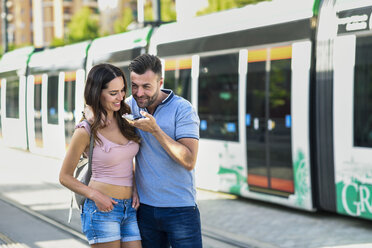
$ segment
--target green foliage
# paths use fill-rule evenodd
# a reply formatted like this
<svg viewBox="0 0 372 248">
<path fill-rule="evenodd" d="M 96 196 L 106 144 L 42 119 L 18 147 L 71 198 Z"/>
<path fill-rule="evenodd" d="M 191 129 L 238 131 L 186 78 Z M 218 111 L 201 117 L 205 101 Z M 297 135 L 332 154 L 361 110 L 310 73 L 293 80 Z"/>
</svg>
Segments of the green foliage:
<svg viewBox="0 0 372 248">
<path fill-rule="evenodd" d="M 203 15 L 211 13 L 229 9 L 242 7 L 249 4 L 253 4 L 264 1 L 272 1 L 270 0 L 208 0 L 209 2 L 209 6 L 204 9 L 197 12 L 197 16 Z"/>
<path fill-rule="evenodd" d="M 152 5 L 152 1 L 150 0 L 146 0 L 144 6 L 144 20 L 147 21 L 152 21 L 154 19 Z"/>
<path fill-rule="evenodd" d="M 23 46 L 18 46 L 13 43 L 9 43 L 8 46 L 8 52 L 16 49 L 21 47 Z"/>
<path fill-rule="evenodd" d="M 255 4 L 259 2 L 266 1 L 272 1 L 270 0 L 236 0 L 235 2 L 237 3 L 237 7 L 242 7 L 249 4 Z"/>
<path fill-rule="evenodd" d="M 168 22 L 172 21 L 176 21 L 177 15 L 176 16 L 175 0 L 161 0 L 161 13 L 162 21 Z M 152 6 L 152 2 L 151 0 L 147 0 L 145 3 L 144 10 L 144 17 L 145 21 L 154 21 L 154 15 Z"/>
<path fill-rule="evenodd" d="M 86 40 L 93 39 L 99 36 L 99 21 L 97 17 L 93 15 L 92 16 L 92 11 L 88 7 L 84 7 L 73 16 L 70 23 L 68 25 L 69 30 L 68 41 L 70 43 L 74 43 Z"/>
<path fill-rule="evenodd" d="M 172 21 L 176 21 L 177 17 L 176 13 L 175 2 L 174 0 L 161 0 L 161 7 L 162 21 L 168 22 Z"/>
<path fill-rule="evenodd" d="M 66 41 L 62 38 L 58 38 L 54 37 L 50 44 L 50 46 L 55 47 L 63 46 L 66 45 Z"/>
<path fill-rule="evenodd" d="M 114 25 L 114 29 L 115 33 L 119 33 L 127 31 L 127 29 L 128 25 L 134 21 L 133 18 L 134 20 L 133 16 L 132 11 L 130 7 L 126 7 L 128 8 L 125 8 L 121 18 L 115 21 Z"/>
<path fill-rule="evenodd" d="M 32 44 L 26 43 L 18 45 L 14 44 L 15 43 L 12 43 L 8 44 L 8 52 L 16 49 L 25 47 L 29 46 L 32 46 Z"/>
</svg>

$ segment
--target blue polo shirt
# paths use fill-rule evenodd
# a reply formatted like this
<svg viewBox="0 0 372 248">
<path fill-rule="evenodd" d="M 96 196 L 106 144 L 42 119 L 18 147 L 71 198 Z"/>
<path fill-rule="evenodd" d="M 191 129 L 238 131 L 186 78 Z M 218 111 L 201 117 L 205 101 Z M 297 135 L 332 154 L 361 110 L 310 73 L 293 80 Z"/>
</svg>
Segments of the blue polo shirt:
<svg viewBox="0 0 372 248">
<path fill-rule="evenodd" d="M 136 156 L 136 168 L 135 175 L 137 188 L 141 203 L 157 207 L 174 207 L 195 206 L 196 202 L 196 195 L 194 170 L 189 171 L 172 159 L 152 134 L 136 129 L 137 132 L 141 138 L 140 150 Z M 183 98 L 176 95 L 170 90 L 162 89 L 168 96 L 162 103 L 158 105 L 153 114 L 153 115 L 161 129 L 172 139 L 177 140 L 184 138 L 190 138 L 199 139 L 199 118 L 191 103 Z M 125 100 L 129 105 L 134 115 L 140 115 L 140 110 L 148 112 L 147 109 L 140 109 L 137 104 L 134 98 L 131 96 Z"/>
</svg>

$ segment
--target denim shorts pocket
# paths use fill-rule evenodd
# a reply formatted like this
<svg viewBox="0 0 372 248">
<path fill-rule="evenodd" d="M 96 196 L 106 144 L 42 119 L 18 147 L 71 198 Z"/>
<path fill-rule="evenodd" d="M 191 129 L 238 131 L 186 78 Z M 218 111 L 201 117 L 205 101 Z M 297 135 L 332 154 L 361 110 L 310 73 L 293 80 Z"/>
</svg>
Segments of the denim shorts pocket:
<svg viewBox="0 0 372 248">
<path fill-rule="evenodd" d="M 95 212 L 95 210 L 90 208 L 91 207 L 86 207 L 88 208 L 85 208 L 83 213 L 81 215 L 81 221 L 82 229 L 83 233 L 87 235 L 88 232 L 91 231 L 92 227 L 92 223 L 93 221 L 92 217 Z"/>
</svg>

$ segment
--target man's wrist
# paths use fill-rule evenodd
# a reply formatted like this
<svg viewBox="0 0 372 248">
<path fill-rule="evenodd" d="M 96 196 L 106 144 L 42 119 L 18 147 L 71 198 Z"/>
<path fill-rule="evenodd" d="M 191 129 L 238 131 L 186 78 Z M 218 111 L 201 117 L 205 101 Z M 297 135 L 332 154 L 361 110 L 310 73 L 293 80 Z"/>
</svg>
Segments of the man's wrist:
<svg viewBox="0 0 372 248">
<path fill-rule="evenodd" d="M 156 126 L 156 127 L 151 130 L 151 134 L 155 136 L 162 133 L 160 132 L 162 131 L 160 127 L 157 125 Z"/>
</svg>

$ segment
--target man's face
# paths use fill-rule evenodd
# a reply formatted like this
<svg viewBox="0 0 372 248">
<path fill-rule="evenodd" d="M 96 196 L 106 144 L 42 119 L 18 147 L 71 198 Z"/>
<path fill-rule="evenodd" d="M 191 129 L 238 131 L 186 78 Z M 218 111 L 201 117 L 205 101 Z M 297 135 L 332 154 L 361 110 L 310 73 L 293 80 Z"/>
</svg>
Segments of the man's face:
<svg viewBox="0 0 372 248">
<path fill-rule="evenodd" d="M 155 73 L 150 70 L 141 75 L 134 72 L 130 72 L 130 76 L 132 87 L 132 94 L 137 103 L 140 108 L 147 108 L 156 102 L 160 92 L 160 88 L 163 82 L 162 78 L 159 78 Z"/>
</svg>

